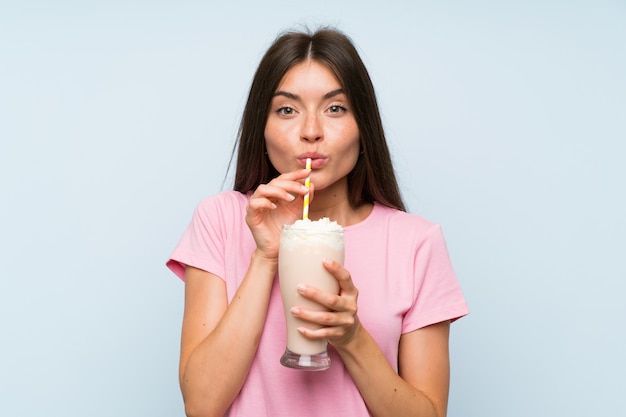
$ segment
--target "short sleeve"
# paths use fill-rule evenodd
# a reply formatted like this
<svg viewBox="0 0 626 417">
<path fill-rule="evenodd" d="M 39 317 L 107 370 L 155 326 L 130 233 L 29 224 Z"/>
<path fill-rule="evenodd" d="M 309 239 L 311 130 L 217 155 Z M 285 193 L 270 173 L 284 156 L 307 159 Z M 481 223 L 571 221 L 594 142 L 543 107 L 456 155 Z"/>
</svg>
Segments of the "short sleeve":
<svg viewBox="0 0 626 417">
<path fill-rule="evenodd" d="M 447 247 L 441 228 L 438 224 L 432 224 L 417 247 L 414 259 L 414 271 L 415 275 L 414 288 L 414 302 L 405 315 L 402 327 L 402 333 L 407 333 L 426 326 L 448 320 L 454 321 L 468 313 L 468 308 L 452 265 Z"/>
<path fill-rule="evenodd" d="M 225 209 L 221 203 L 218 195 L 204 200 L 195 209 L 191 221 L 174 250 L 166 264 L 179 278 L 184 279 L 185 266 L 192 266 L 209 272 L 224 279 L 224 252 L 224 213 Z"/>
</svg>

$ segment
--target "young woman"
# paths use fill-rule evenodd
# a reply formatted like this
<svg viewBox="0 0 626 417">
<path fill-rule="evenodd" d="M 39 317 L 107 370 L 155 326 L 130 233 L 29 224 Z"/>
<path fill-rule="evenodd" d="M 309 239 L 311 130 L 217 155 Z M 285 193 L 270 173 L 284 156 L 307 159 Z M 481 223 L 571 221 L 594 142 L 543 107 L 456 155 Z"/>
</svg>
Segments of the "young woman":
<svg viewBox="0 0 626 417">
<path fill-rule="evenodd" d="M 369 76 L 350 39 L 336 30 L 324 29 L 311 33 L 292 32 L 279 36 L 262 58 L 251 87 L 240 128 L 234 189 L 201 201 L 190 224 L 167 264 L 185 283 L 185 301 L 180 362 L 180 383 L 188 416 L 405 416 L 442 417 L 446 415 L 449 380 L 449 323 L 467 313 L 467 307 L 450 262 L 440 227 L 422 218 L 405 212 L 387 147 L 375 95 Z M 310 372 L 285 368 L 279 363 L 286 341 L 285 319 L 276 275 L 280 229 L 301 217 L 306 176 L 311 175 L 310 219 L 329 218 L 345 227 L 346 265 L 325 262 L 324 266 L 337 280 L 341 289 L 337 295 L 306 286 L 299 289 L 301 295 L 331 309 L 328 313 L 295 308 L 290 313 L 303 320 L 324 325 L 320 330 L 301 330 L 307 338 L 328 340 L 332 366 L 326 371 Z M 305 169 L 305 158 L 312 158 L 312 171 Z"/>
</svg>

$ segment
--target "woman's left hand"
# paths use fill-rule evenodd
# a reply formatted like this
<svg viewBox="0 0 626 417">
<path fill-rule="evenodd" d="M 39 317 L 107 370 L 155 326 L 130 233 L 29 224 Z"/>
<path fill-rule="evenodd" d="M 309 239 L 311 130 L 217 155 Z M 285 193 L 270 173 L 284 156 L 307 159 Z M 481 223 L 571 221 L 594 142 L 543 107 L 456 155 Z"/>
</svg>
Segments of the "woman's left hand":
<svg viewBox="0 0 626 417">
<path fill-rule="evenodd" d="M 308 338 L 315 339 L 326 339 L 335 347 L 344 346 L 350 343 L 360 326 L 357 314 L 357 306 L 358 290 L 354 285 L 349 272 L 340 264 L 332 260 L 324 263 L 325 269 L 331 273 L 337 280 L 339 284 L 339 294 L 330 293 L 308 285 L 298 287 L 299 294 L 328 308 L 331 311 L 314 311 L 295 306 L 290 312 L 297 318 L 323 326 L 321 329 L 312 330 L 301 326 L 298 331 Z"/>
</svg>

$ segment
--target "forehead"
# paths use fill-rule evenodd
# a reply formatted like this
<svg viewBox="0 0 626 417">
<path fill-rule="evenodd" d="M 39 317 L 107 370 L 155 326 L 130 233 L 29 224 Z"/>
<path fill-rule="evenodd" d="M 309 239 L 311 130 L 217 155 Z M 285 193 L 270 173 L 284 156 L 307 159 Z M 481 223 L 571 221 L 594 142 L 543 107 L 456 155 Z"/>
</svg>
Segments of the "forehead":
<svg viewBox="0 0 626 417">
<path fill-rule="evenodd" d="M 290 68 L 284 75 L 279 84 L 277 90 L 288 89 L 322 89 L 328 91 L 342 87 L 339 81 L 332 71 L 327 66 L 320 62 L 315 60 L 308 60 L 299 63 Z"/>
</svg>

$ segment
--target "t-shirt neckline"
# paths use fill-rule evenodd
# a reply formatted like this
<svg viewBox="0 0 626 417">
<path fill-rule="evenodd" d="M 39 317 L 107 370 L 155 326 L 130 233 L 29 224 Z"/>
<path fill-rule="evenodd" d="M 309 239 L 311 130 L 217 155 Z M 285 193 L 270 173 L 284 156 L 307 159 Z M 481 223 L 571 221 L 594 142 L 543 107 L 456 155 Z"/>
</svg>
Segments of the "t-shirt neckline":
<svg viewBox="0 0 626 417">
<path fill-rule="evenodd" d="M 353 231 L 362 227 L 366 226 L 377 217 L 383 209 L 383 206 L 376 202 L 374 202 L 373 207 L 371 211 L 366 218 L 359 222 L 348 226 L 343 226 L 344 231 Z"/>
</svg>

